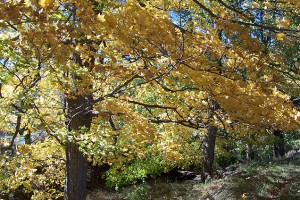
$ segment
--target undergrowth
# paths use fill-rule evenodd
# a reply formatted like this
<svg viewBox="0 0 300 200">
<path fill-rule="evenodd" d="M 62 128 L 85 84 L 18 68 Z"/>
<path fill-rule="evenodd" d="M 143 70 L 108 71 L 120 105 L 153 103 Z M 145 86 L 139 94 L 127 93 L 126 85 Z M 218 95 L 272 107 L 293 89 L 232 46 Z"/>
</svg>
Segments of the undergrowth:
<svg viewBox="0 0 300 200">
<path fill-rule="evenodd" d="M 119 200 L 123 199 L 134 200 L 164 200 L 179 199 L 184 200 L 215 199 L 222 200 L 228 199 L 232 200 L 237 199 L 284 199 L 288 200 L 293 199 L 300 199 L 300 156 L 287 159 L 275 160 L 268 162 L 254 162 L 246 164 L 241 164 L 234 167 L 236 168 L 221 179 L 212 180 L 205 183 L 177 182 L 158 179 L 145 182 L 124 188 L 117 192 L 100 190 L 90 191 L 88 199 L 91 200 Z"/>
</svg>

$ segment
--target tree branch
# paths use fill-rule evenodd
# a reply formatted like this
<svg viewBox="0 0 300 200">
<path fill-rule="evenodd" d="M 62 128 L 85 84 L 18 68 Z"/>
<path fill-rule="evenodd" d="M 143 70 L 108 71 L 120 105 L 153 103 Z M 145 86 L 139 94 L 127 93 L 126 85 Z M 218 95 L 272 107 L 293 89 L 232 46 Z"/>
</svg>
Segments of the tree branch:
<svg viewBox="0 0 300 200">
<path fill-rule="evenodd" d="M 218 16 L 214 14 L 211 10 L 202 4 L 197 0 L 193 0 L 193 2 L 194 2 L 200 7 L 207 12 L 210 16 L 214 18 L 218 18 Z"/>
<path fill-rule="evenodd" d="M 175 110 L 178 108 L 174 107 L 165 106 L 154 104 L 146 104 L 144 103 L 131 100 L 126 100 L 130 103 L 133 103 L 134 104 L 143 106 L 149 108 L 155 108 L 168 109 Z"/>
<path fill-rule="evenodd" d="M 233 11 L 233 12 L 237 13 L 246 18 L 250 20 L 251 21 L 252 21 L 256 18 L 253 16 L 249 17 L 249 16 L 245 14 L 241 11 L 234 8 L 234 7 L 227 5 L 224 1 L 220 0 L 217 0 L 219 3 L 228 9 Z"/>
<path fill-rule="evenodd" d="M 21 119 L 21 115 L 18 115 L 17 118 L 16 128 L 11 141 L 9 146 L 8 149 L 11 149 L 13 147 L 15 139 L 20 131 Z"/>
<path fill-rule="evenodd" d="M 156 119 L 149 119 L 150 122 L 158 124 L 165 123 L 173 123 L 181 125 L 187 127 L 195 129 L 203 128 L 205 127 L 203 127 L 198 124 L 193 123 L 190 121 L 186 120 L 182 120 L 166 119 L 158 119 L 154 118 Z"/>
<path fill-rule="evenodd" d="M 291 29 L 285 28 L 281 28 L 273 26 L 259 24 L 254 22 L 247 22 L 234 19 L 229 19 L 227 20 L 233 23 L 237 23 L 242 25 L 251 26 L 259 27 L 265 29 L 277 32 L 292 32 L 299 33 L 300 31 L 300 30 Z M 215 14 L 208 8 L 202 4 L 197 0 L 193 0 L 197 5 L 209 14 L 212 18 L 225 20 Z M 234 11 L 234 9 L 232 8 L 230 8 L 224 3 L 225 5 L 221 4 L 225 7 L 227 6 L 228 8 Z M 221 3 L 223 1 L 218 0 L 218 2 L 220 2 Z M 238 14 L 242 14 L 238 11 L 237 12 Z"/>
</svg>

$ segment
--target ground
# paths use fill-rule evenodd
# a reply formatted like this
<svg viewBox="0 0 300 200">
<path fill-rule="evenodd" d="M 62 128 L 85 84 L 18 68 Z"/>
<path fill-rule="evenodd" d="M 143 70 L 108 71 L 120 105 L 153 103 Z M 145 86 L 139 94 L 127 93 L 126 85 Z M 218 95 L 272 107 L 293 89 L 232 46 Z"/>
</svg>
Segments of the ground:
<svg viewBox="0 0 300 200">
<path fill-rule="evenodd" d="M 177 182 L 158 179 L 125 188 L 118 192 L 111 190 L 98 190 L 90 191 L 88 197 L 89 200 L 119 200 L 123 199 L 134 200 L 200 200 L 236 200 L 247 200 L 245 199 L 262 200 L 276 199 L 285 200 L 300 200 L 300 156 L 298 156 L 265 162 L 258 162 L 258 161 L 245 164 L 241 164 L 230 167 L 221 174 L 223 174 L 222 178 L 210 180 L 205 183 L 198 183 L 186 181 Z"/>
</svg>

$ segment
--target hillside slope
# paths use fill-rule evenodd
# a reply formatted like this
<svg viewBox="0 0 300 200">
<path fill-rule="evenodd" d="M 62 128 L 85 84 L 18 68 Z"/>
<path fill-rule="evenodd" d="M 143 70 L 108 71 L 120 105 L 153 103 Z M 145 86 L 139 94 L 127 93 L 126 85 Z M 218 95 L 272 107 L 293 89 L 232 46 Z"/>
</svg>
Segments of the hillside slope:
<svg viewBox="0 0 300 200">
<path fill-rule="evenodd" d="M 242 164 L 234 167 L 234 170 L 223 172 L 224 176 L 220 179 L 211 180 L 204 184 L 198 183 L 194 183 L 186 181 L 182 182 L 172 182 L 164 180 L 153 180 L 147 183 L 133 186 L 126 188 L 119 192 L 109 191 L 90 191 L 88 199 L 91 200 L 119 200 L 123 199 L 136 200 L 169 200 L 173 199 L 188 200 L 197 200 L 201 199 L 206 200 L 220 200 L 231 199 L 229 200 L 240 199 L 266 200 L 271 199 L 292 200 L 300 199 L 300 155 L 271 162 L 254 162 L 246 164 Z"/>
</svg>

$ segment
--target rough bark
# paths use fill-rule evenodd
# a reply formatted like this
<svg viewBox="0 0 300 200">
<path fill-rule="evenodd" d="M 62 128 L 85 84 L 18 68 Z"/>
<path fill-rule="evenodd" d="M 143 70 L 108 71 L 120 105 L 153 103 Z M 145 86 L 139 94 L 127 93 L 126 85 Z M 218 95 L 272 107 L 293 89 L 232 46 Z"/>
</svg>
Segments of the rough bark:
<svg viewBox="0 0 300 200">
<path fill-rule="evenodd" d="M 273 133 L 275 137 L 274 148 L 274 153 L 276 158 L 283 157 L 285 154 L 285 144 L 284 137 L 283 133 L 279 130 L 275 130 Z"/>
<path fill-rule="evenodd" d="M 204 140 L 203 141 L 203 167 L 202 180 L 205 181 L 205 174 L 207 174 L 211 176 L 213 175 L 214 154 L 215 149 L 216 135 L 217 131 L 217 127 L 213 126 L 209 126 L 211 127 L 208 127 L 208 132 L 205 136 Z"/>
<path fill-rule="evenodd" d="M 86 199 L 86 189 L 87 167 L 87 159 L 79 149 L 79 146 L 73 141 L 69 141 L 66 146 L 66 171 L 65 194 L 65 200 L 82 200 Z M 69 109 L 67 124 L 69 131 L 79 131 L 83 127 L 89 129 L 91 125 L 92 121 L 92 114 L 89 112 L 92 108 L 92 95 L 84 95 L 78 96 L 74 99 L 74 98 L 67 99 L 68 111 Z"/>
<path fill-rule="evenodd" d="M 66 178 L 65 195 L 65 199 L 70 200 L 84 200 L 86 197 L 86 182 L 87 162 L 85 157 L 79 150 L 78 145 L 75 144 L 71 142 L 67 144 L 66 153 Z"/>
<path fill-rule="evenodd" d="M 205 182 L 206 176 L 206 175 L 213 176 L 213 168 L 214 160 L 215 146 L 217 133 L 218 129 L 217 127 L 212 125 L 208 125 L 207 127 L 207 131 L 208 131 L 204 138 L 203 143 L 203 159 L 202 163 L 203 167 L 201 175 L 202 182 Z M 220 109 L 220 105 L 214 100 L 211 100 L 209 103 L 209 108 L 207 114 L 208 112 L 208 118 L 213 119 L 214 113 L 217 109 Z"/>
</svg>

